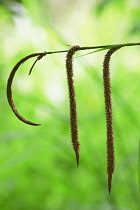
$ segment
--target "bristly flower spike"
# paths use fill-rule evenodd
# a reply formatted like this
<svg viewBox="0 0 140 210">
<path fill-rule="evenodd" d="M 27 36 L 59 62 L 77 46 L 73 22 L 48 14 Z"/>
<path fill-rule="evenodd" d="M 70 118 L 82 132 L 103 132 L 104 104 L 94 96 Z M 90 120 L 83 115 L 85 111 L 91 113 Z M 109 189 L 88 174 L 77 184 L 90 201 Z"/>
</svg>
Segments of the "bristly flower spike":
<svg viewBox="0 0 140 210">
<path fill-rule="evenodd" d="M 106 117 L 107 135 L 107 165 L 108 183 L 108 191 L 110 195 L 112 183 L 112 176 L 114 171 L 115 165 L 114 147 L 113 129 L 112 124 L 112 105 L 111 92 L 110 75 L 110 71 L 109 67 L 111 56 L 114 52 L 121 48 L 122 47 L 117 47 L 119 48 L 113 48 L 109 50 L 105 56 L 103 64 L 103 75 L 104 91 L 105 109 L 106 113 Z"/>
<path fill-rule="evenodd" d="M 14 113 L 17 117 L 18 119 L 27 124 L 35 126 L 37 126 L 41 124 L 37 124 L 33 122 L 27 120 L 20 115 L 15 107 L 13 100 L 12 93 L 12 84 L 15 74 L 20 66 L 22 64 L 29 59 L 33 57 L 36 57 L 37 55 L 37 58 L 33 65 L 32 66 L 29 73 L 30 74 L 36 62 L 46 55 L 47 53 L 45 52 L 43 53 L 37 53 L 31 54 L 23 58 L 15 65 L 10 74 L 7 82 L 7 98 L 10 106 Z"/>
<path fill-rule="evenodd" d="M 77 168 L 79 164 L 79 150 L 80 144 L 78 140 L 78 135 L 77 118 L 76 104 L 75 93 L 74 85 L 73 74 L 73 56 L 75 52 L 81 49 L 79 46 L 73 46 L 68 52 L 66 56 L 66 63 L 67 77 L 68 89 L 69 93 L 70 111 L 70 121 L 71 135 L 73 148 L 75 152 L 77 164 Z"/>
</svg>

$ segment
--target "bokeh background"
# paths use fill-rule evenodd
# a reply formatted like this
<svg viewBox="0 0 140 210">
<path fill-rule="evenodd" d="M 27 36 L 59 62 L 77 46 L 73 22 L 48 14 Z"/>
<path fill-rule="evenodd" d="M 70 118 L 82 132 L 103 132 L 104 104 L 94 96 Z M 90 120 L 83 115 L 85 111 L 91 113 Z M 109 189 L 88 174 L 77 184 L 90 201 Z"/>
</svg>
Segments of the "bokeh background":
<svg viewBox="0 0 140 210">
<path fill-rule="evenodd" d="M 21 122 L 15 117 L 8 104 L 6 96 L 6 85 L 9 73 L 15 64 L 22 58 L 31 53 L 48 51 L 67 50 L 73 45 L 86 46 L 91 46 L 132 42 L 139 42 L 140 32 L 140 0 L 134 0 L 65 0 L 25 0 L 17 1 L 0 0 L 0 126 L 0 210 L 113 210 L 139 210 L 138 165 L 140 130 L 140 46 L 122 48 L 112 56 L 111 66 L 114 130 L 116 163 L 112 191 L 109 196 L 107 189 L 106 158 L 106 130 L 102 74 L 102 64 L 105 51 L 99 52 L 74 59 L 74 72 L 77 103 L 80 147 L 80 165 L 77 170 L 75 158 L 71 143 L 69 123 L 69 104 L 65 65 L 65 53 L 48 55 L 36 64 L 31 76 L 27 76 L 34 59 L 31 59 L 22 65 L 15 77 L 13 87 L 14 101 L 19 112 L 27 119 L 42 124 L 38 127 L 29 126 Z M 84 51 L 75 53 L 79 56 L 91 51 Z"/>
</svg>

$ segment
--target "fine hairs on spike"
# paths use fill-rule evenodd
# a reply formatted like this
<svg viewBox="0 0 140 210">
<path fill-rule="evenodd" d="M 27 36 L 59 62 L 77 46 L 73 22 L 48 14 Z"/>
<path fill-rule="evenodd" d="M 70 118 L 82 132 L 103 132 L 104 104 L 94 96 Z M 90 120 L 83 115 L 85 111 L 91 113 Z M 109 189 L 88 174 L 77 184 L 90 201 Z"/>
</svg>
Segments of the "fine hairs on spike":
<svg viewBox="0 0 140 210">
<path fill-rule="evenodd" d="M 114 147 L 113 129 L 112 124 L 112 105 L 111 92 L 110 75 L 110 71 L 109 67 L 111 56 L 114 52 L 121 48 L 122 47 L 117 47 L 119 48 L 113 48 L 109 50 L 105 56 L 103 64 L 103 75 L 104 93 L 105 106 L 106 116 L 107 136 L 107 165 L 108 183 L 108 190 L 110 195 L 111 190 L 112 180 L 112 176 L 114 171 L 115 165 Z"/>
<path fill-rule="evenodd" d="M 15 65 L 10 74 L 7 82 L 7 98 L 10 106 L 12 110 L 17 117 L 18 119 L 27 124 L 35 126 L 37 126 L 41 124 L 37 124 L 28 120 L 27 120 L 20 115 L 17 110 L 14 104 L 12 94 L 12 84 L 15 74 L 20 66 L 22 64 L 29 59 L 33 57 L 37 57 L 36 61 L 35 61 L 30 70 L 29 74 L 30 74 L 36 62 L 46 55 L 46 52 L 42 53 L 37 53 L 31 54 L 23 58 Z"/>
<path fill-rule="evenodd" d="M 78 46 L 73 46 L 68 52 L 66 56 L 66 63 L 67 79 L 69 95 L 70 111 L 70 121 L 71 135 L 73 148 L 75 152 L 77 164 L 77 168 L 79 164 L 79 148 L 80 144 L 78 140 L 78 136 L 77 119 L 76 103 L 75 94 L 74 84 L 73 75 L 73 57 L 74 53 L 80 49 L 80 47 Z"/>
</svg>

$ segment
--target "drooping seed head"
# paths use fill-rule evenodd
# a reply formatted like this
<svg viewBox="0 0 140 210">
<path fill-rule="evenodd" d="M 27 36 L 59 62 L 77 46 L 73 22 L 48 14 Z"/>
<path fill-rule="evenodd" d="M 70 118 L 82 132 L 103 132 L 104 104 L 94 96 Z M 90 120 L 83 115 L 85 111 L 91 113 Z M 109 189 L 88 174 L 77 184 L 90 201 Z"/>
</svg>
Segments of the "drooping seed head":
<svg viewBox="0 0 140 210">
<path fill-rule="evenodd" d="M 109 50 L 105 56 L 103 64 L 103 75 L 104 93 L 105 106 L 106 116 L 107 136 L 107 165 L 108 183 L 108 190 L 110 194 L 111 190 L 112 176 L 114 171 L 115 165 L 114 147 L 113 129 L 112 124 L 112 103 L 111 92 L 110 75 L 110 67 L 109 67 L 111 56 L 114 52 L 121 48 L 122 47 L 117 47 L 119 48 L 113 48 Z"/>
<path fill-rule="evenodd" d="M 80 49 L 80 47 L 78 46 L 73 46 L 68 52 L 66 56 L 66 63 L 67 79 L 69 95 L 70 111 L 70 121 L 71 135 L 73 148 L 75 152 L 77 164 L 77 168 L 79 164 L 79 148 L 80 144 L 78 140 L 78 135 L 77 118 L 76 101 L 75 96 L 75 92 L 73 76 L 73 57 L 74 53 Z"/>
</svg>

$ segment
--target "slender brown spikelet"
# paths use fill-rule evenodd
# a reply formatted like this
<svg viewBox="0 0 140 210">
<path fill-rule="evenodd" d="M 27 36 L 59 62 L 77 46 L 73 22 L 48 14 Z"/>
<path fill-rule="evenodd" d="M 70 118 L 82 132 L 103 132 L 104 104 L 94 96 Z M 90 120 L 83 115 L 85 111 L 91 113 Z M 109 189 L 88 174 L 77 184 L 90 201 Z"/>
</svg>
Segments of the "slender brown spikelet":
<svg viewBox="0 0 140 210">
<path fill-rule="evenodd" d="M 119 48 L 113 48 L 109 50 L 105 56 L 103 64 L 103 74 L 104 92 L 105 105 L 106 117 L 107 135 L 107 165 L 108 183 L 108 190 L 110 194 L 111 190 L 112 176 L 114 171 L 115 165 L 114 147 L 113 129 L 112 124 L 112 106 L 111 91 L 110 76 L 110 72 L 109 67 L 111 56 L 114 52 L 121 48 L 122 47 L 117 47 Z"/>
<path fill-rule="evenodd" d="M 12 84 L 15 74 L 20 66 L 22 64 L 29 59 L 33 57 L 37 57 L 36 61 L 35 61 L 30 70 L 29 74 L 30 74 L 36 62 L 42 58 L 42 57 L 46 55 L 46 52 L 42 53 L 37 53 L 31 54 L 23 58 L 15 65 L 10 74 L 7 82 L 7 98 L 10 106 L 12 110 L 17 117 L 18 119 L 27 124 L 35 126 L 37 126 L 41 124 L 37 124 L 28 120 L 27 120 L 20 115 L 17 110 L 14 104 L 12 94 Z"/>
<path fill-rule="evenodd" d="M 77 165 L 78 168 L 79 162 L 79 148 L 80 144 L 78 140 L 78 136 L 77 119 L 76 103 L 75 94 L 74 84 L 73 75 L 73 56 L 76 50 L 77 51 L 81 48 L 78 46 L 73 46 L 68 52 L 66 56 L 66 62 L 67 78 L 69 94 L 70 108 L 70 121 L 71 133 L 72 143 L 75 153 L 76 157 Z"/>
</svg>

